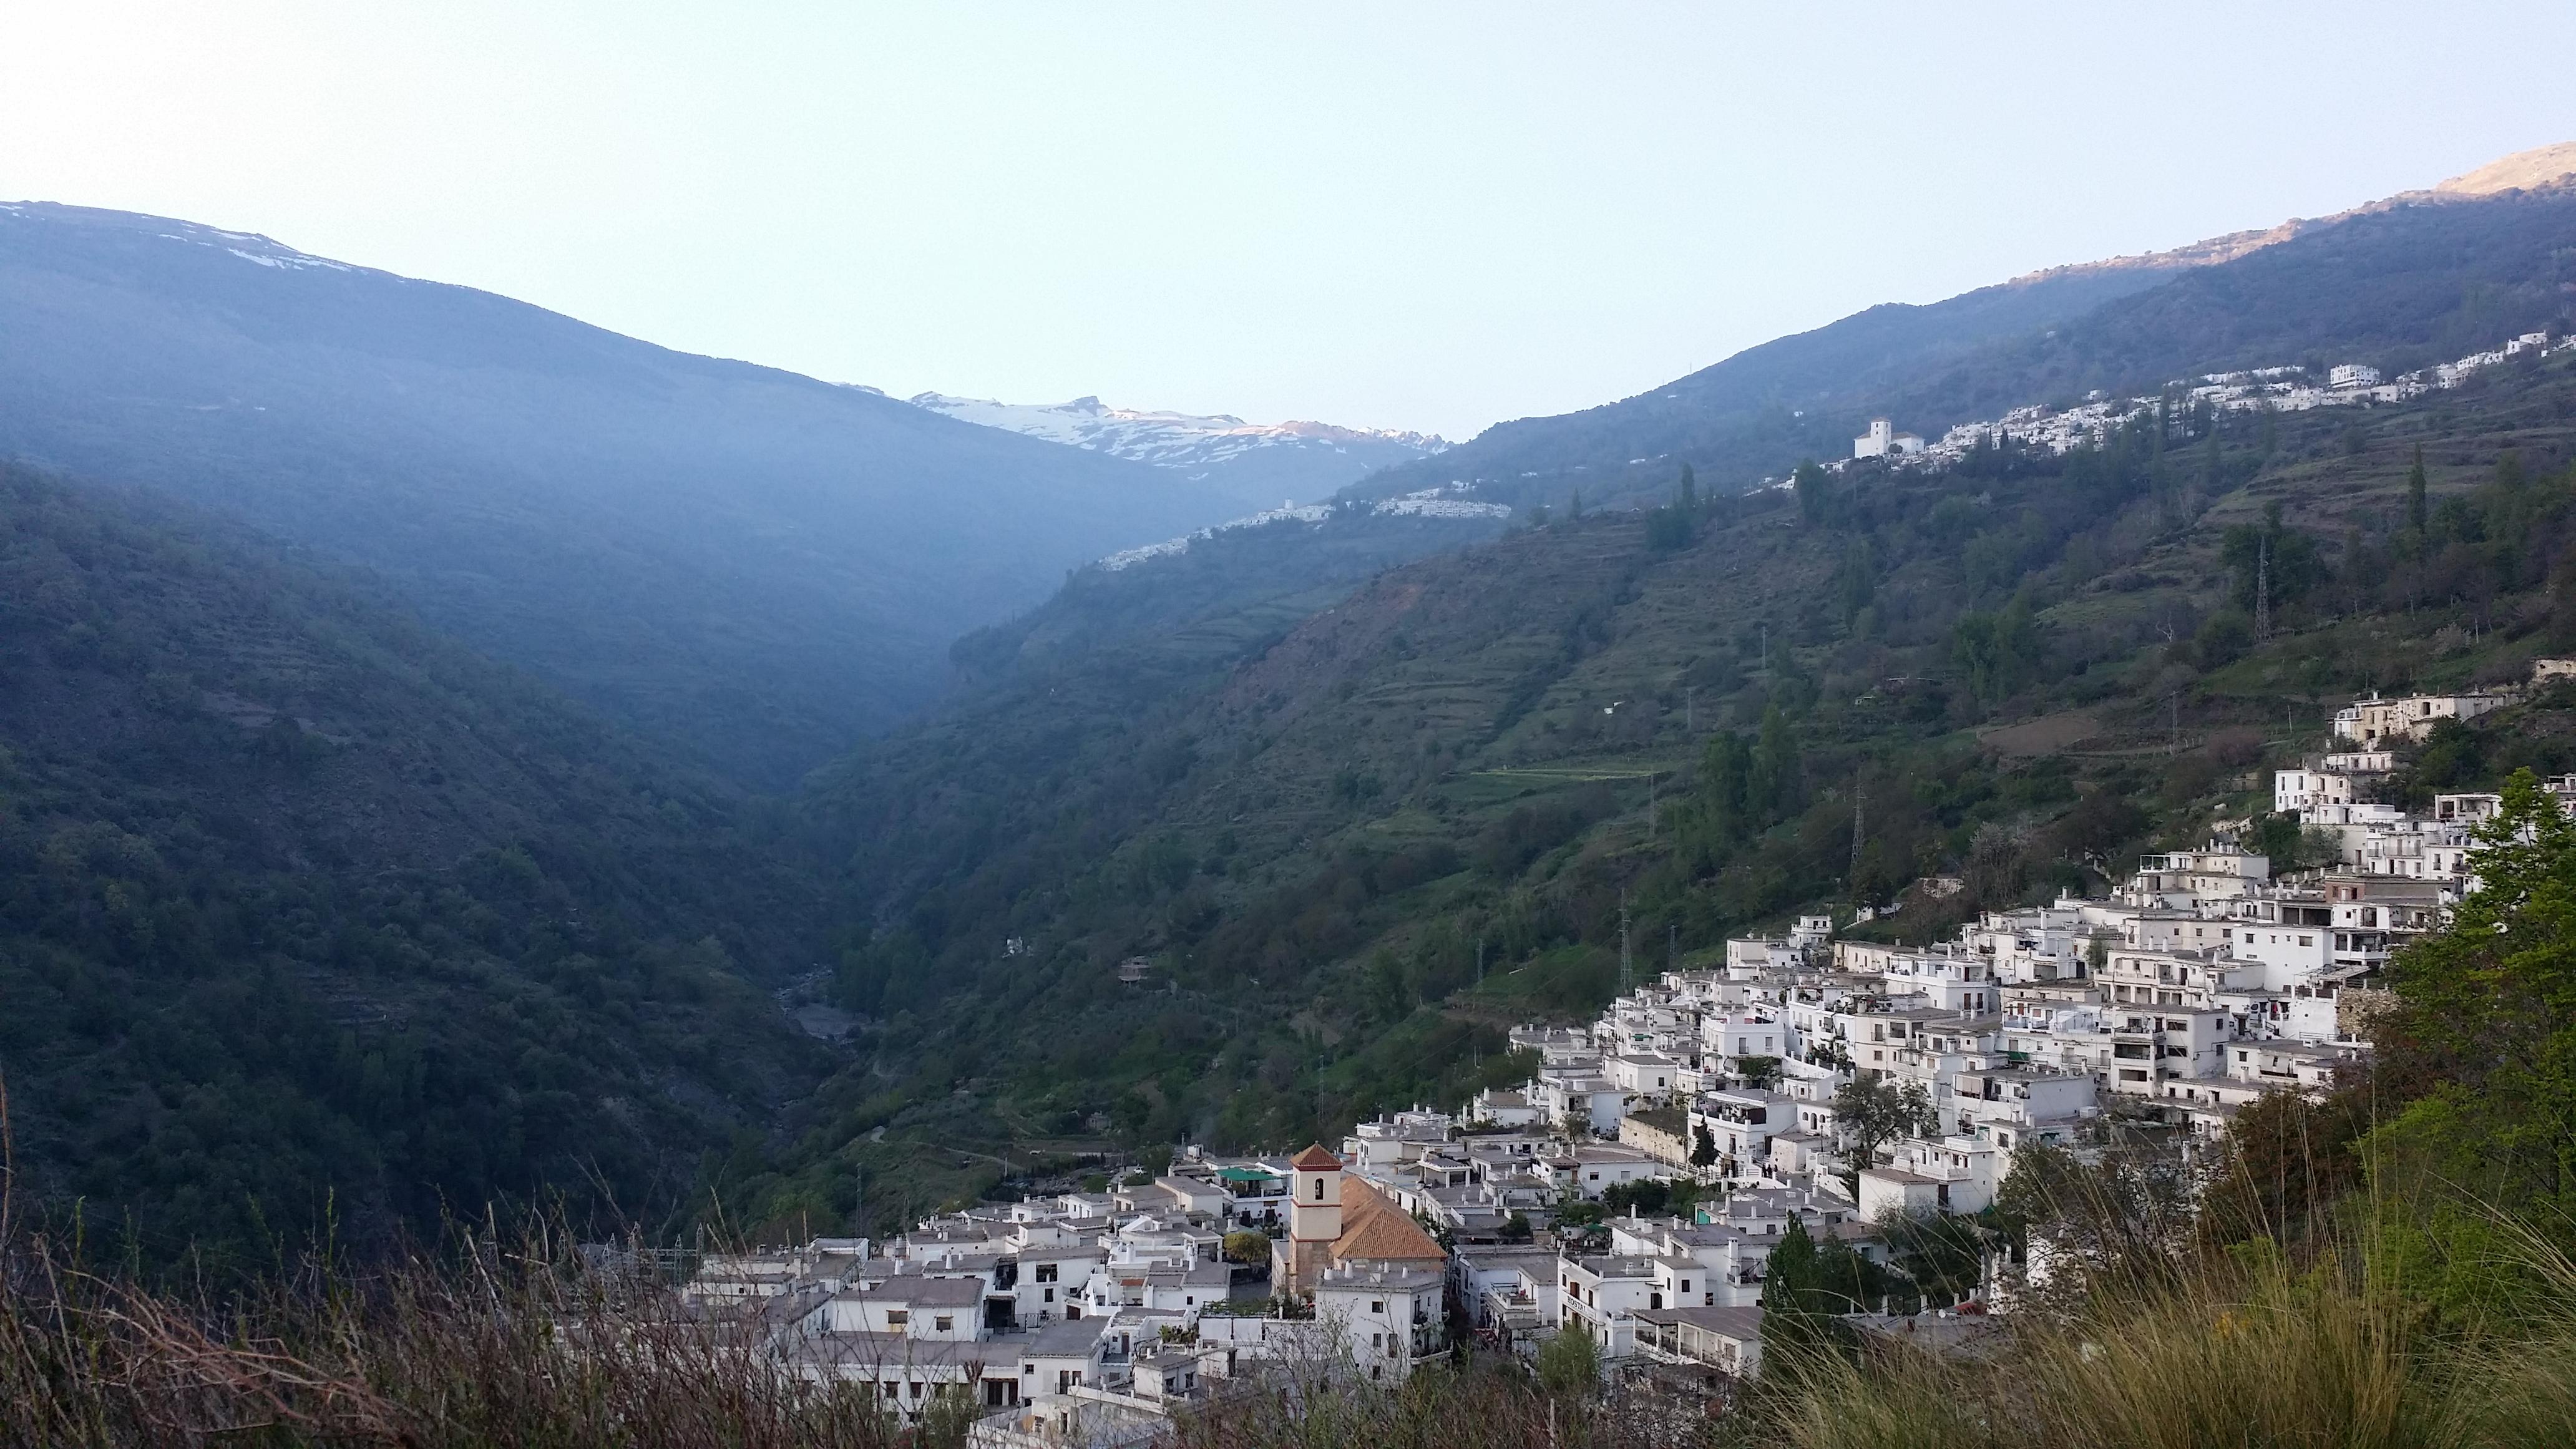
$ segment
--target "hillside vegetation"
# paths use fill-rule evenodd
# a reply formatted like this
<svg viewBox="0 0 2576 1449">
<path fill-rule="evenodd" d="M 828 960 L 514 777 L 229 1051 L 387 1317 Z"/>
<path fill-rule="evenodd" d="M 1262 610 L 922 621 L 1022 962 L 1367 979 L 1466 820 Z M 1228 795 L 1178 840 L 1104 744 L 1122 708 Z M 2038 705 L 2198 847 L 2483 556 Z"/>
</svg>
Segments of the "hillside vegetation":
<svg viewBox="0 0 2576 1449">
<path fill-rule="evenodd" d="M 814 959 L 825 906 L 815 879 L 762 842 L 757 814 L 731 789 L 666 760 L 515 671 L 483 661 L 413 623 L 365 584 L 318 570 L 233 527 L 144 500 L 0 469 L 0 1002 L 17 1213 L 86 1220 L 88 1236 L 164 1266 L 195 1249 L 221 1260 L 325 1227 L 366 1245 L 493 1202 L 564 1200 L 587 1220 L 673 1211 L 708 1151 L 809 1083 L 829 1055 L 791 1030 L 766 988 Z"/>
<path fill-rule="evenodd" d="M 726 1189 L 744 1213 L 846 1211 L 850 1166 L 905 1162 L 903 1142 L 1291 1145 L 1379 1109 L 1517 1077 L 1503 1032 L 1515 1019 L 1585 1014 L 1617 988 L 1623 900 L 1631 971 L 1705 961 L 1725 937 L 1819 904 L 1898 906 L 1871 931 L 1926 940 L 1968 913 L 2118 876 L 2139 849 L 2189 842 L 2265 807 L 2258 767 L 2323 743 L 2323 718 L 2352 691 L 2505 676 L 2570 629 L 2554 573 L 2568 519 L 2574 380 L 2563 363 L 2521 366 L 2406 408 L 2206 419 L 2177 411 L 2064 458 L 1989 450 L 1944 473 L 1856 471 L 1753 497 L 1594 513 L 1390 571 L 1284 632 L 1268 615 L 1149 636 L 1008 686 L 821 774 L 804 809 L 878 922 L 840 954 L 840 990 L 875 1060 L 810 1104 L 797 1145 Z M 2410 790 L 2560 762 L 2565 735 L 2544 703 L 2419 762 Z M 2257 639 L 2251 560 L 2268 555 L 2273 637 Z M 1966 889 L 1936 904 L 1906 889 L 1928 874 L 1960 876 Z M 1116 964 L 1144 956 L 1148 984 L 1119 985 Z M 2409 499 L 2418 447 L 2427 473 L 2422 504 Z"/>
</svg>

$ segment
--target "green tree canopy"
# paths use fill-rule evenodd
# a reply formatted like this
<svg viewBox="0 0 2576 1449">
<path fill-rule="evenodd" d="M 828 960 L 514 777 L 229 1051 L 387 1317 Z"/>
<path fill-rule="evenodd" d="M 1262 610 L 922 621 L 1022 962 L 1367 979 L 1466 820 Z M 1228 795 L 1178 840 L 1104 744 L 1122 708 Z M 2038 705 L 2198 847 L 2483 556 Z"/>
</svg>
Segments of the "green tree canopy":
<svg viewBox="0 0 2576 1449">
<path fill-rule="evenodd" d="M 2398 1132 L 2436 1150 L 2447 1174 L 2492 1182 L 2513 1198 L 2531 1198 L 2563 1207 L 2576 1201 L 2576 828 L 2528 768 L 2506 781 L 2500 813 L 2480 828 L 2472 867 L 2477 887 L 2462 900 L 2445 929 L 2424 936 L 2394 958 L 2390 974 L 2400 1005 L 2383 1027 L 2391 1040 L 2392 1069 L 2427 1090 L 2398 1120 Z"/>
</svg>

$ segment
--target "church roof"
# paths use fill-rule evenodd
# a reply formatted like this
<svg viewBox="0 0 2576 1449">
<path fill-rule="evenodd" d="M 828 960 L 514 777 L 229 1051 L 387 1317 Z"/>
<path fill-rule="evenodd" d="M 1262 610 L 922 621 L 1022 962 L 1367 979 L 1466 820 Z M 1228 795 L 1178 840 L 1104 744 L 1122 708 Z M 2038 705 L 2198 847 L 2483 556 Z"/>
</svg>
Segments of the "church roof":
<svg viewBox="0 0 2576 1449">
<path fill-rule="evenodd" d="M 1344 1178 L 1342 1200 L 1344 1231 L 1331 1247 L 1329 1257 L 1334 1263 L 1367 1263 L 1444 1262 L 1448 1253 L 1409 1216 L 1358 1178 Z"/>
<path fill-rule="evenodd" d="M 1339 1158 L 1319 1144 L 1312 1144 L 1292 1158 L 1290 1165 L 1294 1168 L 1308 1170 L 1340 1170 L 1343 1165 Z"/>
</svg>

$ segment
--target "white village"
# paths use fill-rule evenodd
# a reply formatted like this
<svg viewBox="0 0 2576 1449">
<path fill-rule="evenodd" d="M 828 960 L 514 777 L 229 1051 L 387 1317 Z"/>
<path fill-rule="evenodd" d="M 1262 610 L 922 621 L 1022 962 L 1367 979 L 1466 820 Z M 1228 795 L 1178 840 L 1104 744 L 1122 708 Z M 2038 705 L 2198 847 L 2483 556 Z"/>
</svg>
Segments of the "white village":
<svg viewBox="0 0 2576 1449">
<path fill-rule="evenodd" d="M 1851 456 L 1824 464 L 1829 471 L 1844 471 L 1854 461 L 1881 459 L 1894 466 L 1935 466 L 1961 461 L 1978 449 L 2018 444 L 2061 455 L 2083 446 L 2101 446 L 2112 432 L 2131 420 L 2169 410 L 2205 409 L 2212 413 L 2301 412 L 2319 408 L 2392 406 L 2457 387 L 2480 371 L 2525 356 L 2542 358 L 2576 347 L 2576 336 L 2553 342 L 2545 331 L 2516 336 L 2504 346 L 2384 380 L 2378 368 L 2356 363 L 2329 366 L 2321 384 L 2304 366 L 2286 365 L 2211 374 L 2169 382 L 2158 395 L 2112 398 L 2096 390 L 2077 405 L 2055 408 L 2036 404 L 2015 408 L 1999 418 L 1957 423 L 1935 440 L 1895 429 L 1888 418 L 1871 418 L 1866 431 L 1853 439 Z"/>
<path fill-rule="evenodd" d="M 2164 1155 L 2189 1179 L 2239 1113 L 2274 1092 L 2320 1096 L 2372 1050 L 2367 1031 L 2390 956 L 2470 891 L 2478 828 L 2499 813 L 2497 794 L 2439 794 L 2419 813 L 2369 799 L 2398 749 L 2576 674 L 2576 660 L 2542 659 L 2526 684 L 2484 692 L 2355 700 L 2332 717 L 2333 749 L 2272 775 L 2274 812 L 2295 817 L 2314 867 L 2288 870 L 2239 843 L 2251 821 L 2220 821 L 2204 847 L 2148 856 L 2108 895 L 1982 915 L 1945 939 L 1911 944 L 1839 939 L 1835 915 L 1802 915 L 1781 935 L 1727 940 L 1721 965 L 1661 972 L 1582 1026 L 1523 1025 L 1511 1040 L 1539 1064 L 1526 1083 L 1362 1123 L 1336 1146 L 1238 1158 L 1187 1147 L 1164 1168 L 1114 1185 L 937 1215 L 890 1241 L 825 1237 L 794 1249 L 704 1254 L 678 1297 L 772 1369 L 810 1382 L 854 1384 L 908 1424 L 940 1411 L 973 1418 L 966 1442 L 987 1449 L 1130 1449 L 1168 1436 L 1176 1414 L 1275 1379 L 1399 1384 L 1421 1364 L 1473 1351 L 1536 1357 L 1561 1335 L 1579 1335 L 1603 1372 L 1680 1398 L 1724 1396 L 1761 1369 L 1769 1262 L 1783 1244 L 1832 1245 L 1898 1288 L 1838 1305 L 1852 1330 L 1934 1345 L 1972 1343 L 2054 1275 L 2081 1271 L 2080 1250 L 2034 1235 L 2018 1254 L 1995 1234 L 1965 1286 L 1906 1283 L 1889 1244 L 1908 1225 L 1967 1221 L 1991 1207 L 2033 1149 L 2094 1158 L 2116 1146 Z M 2562 807 L 2576 800 L 2576 775 L 2545 782 Z M 1958 882 L 1926 878 L 1911 895 L 1936 900 Z"/>
</svg>

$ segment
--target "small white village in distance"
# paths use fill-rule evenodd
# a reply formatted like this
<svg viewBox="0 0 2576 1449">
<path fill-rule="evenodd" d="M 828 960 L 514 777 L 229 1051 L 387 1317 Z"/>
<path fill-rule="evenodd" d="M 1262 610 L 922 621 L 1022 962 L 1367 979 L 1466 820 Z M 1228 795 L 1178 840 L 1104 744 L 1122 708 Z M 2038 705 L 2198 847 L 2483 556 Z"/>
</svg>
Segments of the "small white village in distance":
<svg viewBox="0 0 2576 1449">
<path fill-rule="evenodd" d="M 2135 417 L 2152 415 L 2159 409 L 2204 408 L 2212 412 L 2295 412 L 2327 407 L 2366 407 L 2406 402 L 2435 391 L 2457 387 L 2476 372 L 2523 356 L 2544 357 L 2576 347 L 2576 335 L 2552 345 L 2545 331 L 2518 336 L 2502 348 L 2467 355 L 2453 361 L 2384 381 L 2379 369 L 2363 364 L 2334 364 L 2320 386 L 2303 366 L 2275 366 L 2174 381 L 2160 395 L 2113 399 L 2097 391 L 2076 406 L 2058 409 L 2035 405 L 2017 408 L 1996 419 L 1959 423 L 1929 442 L 1917 434 L 1896 432 L 1888 418 L 1872 418 L 1865 432 L 1853 439 L 1851 457 L 1824 465 L 1838 472 L 1854 461 L 1874 459 L 1930 465 L 1959 461 L 1978 448 L 2020 444 L 2059 454 L 2104 442 L 2112 430 Z"/>
<path fill-rule="evenodd" d="M 1896 1231 L 1975 1215 L 1995 1203 L 2024 1149 L 2048 1146 L 2090 1161 L 2113 1149 L 2163 1154 L 2189 1181 L 2239 1111 L 2272 1092 L 2319 1094 L 2372 1050 L 2366 1036 L 2390 953 L 2441 922 L 2473 883 L 2474 830 L 2500 810 L 2496 794 L 2440 794 L 2421 815 L 2367 799 L 2397 747 L 2576 675 L 2576 660 L 2543 659 L 2522 688 L 2356 701 L 2334 716 L 2334 749 L 2273 777 L 2274 805 L 2332 865 L 2278 873 L 2225 822 L 2205 848 L 2148 856 L 2113 894 L 1983 915 L 1945 941 L 1906 946 L 1838 939 L 1834 916 L 1804 915 L 1782 936 L 1728 940 L 1722 967 L 1671 971 L 1620 996 L 1590 1025 L 1515 1028 L 1537 1075 L 1445 1110 L 1414 1108 L 1289 1155 L 1221 1156 L 1188 1146 L 1164 1169 L 1111 1186 L 938 1215 L 892 1241 L 820 1238 L 799 1248 L 703 1256 L 680 1297 L 746 1351 L 801 1379 L 858 1384 L 908 1424 L 946 1404 L 980 1449 L 1133 1449 L 1170 1433 L 1173 1413 L 1284 1374 L 1395 1384 L 1426 1362 L 1470 1350 L 1533 1357 L 1557 1334 L 1582 1334 L 1609 1373 L 1680 1398 L 1727 1395 L 1762 1364 L 1766 1265 L 1784 1240 L 1837 1245 L 1884 1270 Z M 1930 1346 L 1973 1340 L 2082 1254 L 2035 1231 L 2022 1252 L 1992 1233 L 1970 1286 L 1848 1302 L 1846 1324 Z M 1688 1212 L 1640 1212 L 1680 1187 Z M 2576 775 L 2546 782 L 2563 807 L 2576 800 Z"/>
</svg>

